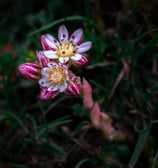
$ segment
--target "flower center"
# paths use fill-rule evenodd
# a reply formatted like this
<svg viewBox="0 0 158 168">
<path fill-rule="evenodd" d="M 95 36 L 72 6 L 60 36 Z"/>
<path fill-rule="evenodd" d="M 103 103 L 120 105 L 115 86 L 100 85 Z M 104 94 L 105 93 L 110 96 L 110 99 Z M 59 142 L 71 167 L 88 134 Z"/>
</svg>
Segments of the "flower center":
<svg viewBox="0 0 158 168">
<path fill-rule="evenodd" d="M 57 46 L 57 48 L 56 52 L 59 57 L 69 57 L 73 56 L 76 52 L 76 48 L 74 47 L 72 43 L 68 42 L 62 42 L 61 44 Z"/>
<path fill-rule="evenodd" d="M 51 84 L 56 85 L 60 85 L 64 83 L 66 78 L 66 74 L 63 68 L 59 67 L 55 68 L 53 68 L 49 71 L 48 76 L 48 80 Z"/>
</svg>

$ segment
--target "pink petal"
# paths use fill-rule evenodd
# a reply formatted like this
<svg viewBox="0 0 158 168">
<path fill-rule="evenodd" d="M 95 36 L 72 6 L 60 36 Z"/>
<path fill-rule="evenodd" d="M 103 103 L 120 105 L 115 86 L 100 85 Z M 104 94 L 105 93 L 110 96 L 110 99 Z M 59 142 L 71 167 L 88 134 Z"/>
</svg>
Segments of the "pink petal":
<svg viewBox="0 0 158 168">
<path fill-rule="evenodd" d="M 86 42 L 82 43 L 78 48 L 77 51 L 78 53 L 82 53 L 89 50 L 91 48 L 92 44 L 92 42 Z"/>
<path fill-rule="evenodd" d="M 43 101 L 48 101 L 54 98 L 58 93 L 57 91 L 48 91 L 46 87 L 42 87 L 41 90 L 40 95 L 40 99 Z"/>
<path fill-rule="evenodd" d="M 57 46 L 59 42 L 51 35 L 49 34 L 45 34 L 47 35 L 42 35 L 41 38 L 41 43 L 44 50 L 47 50 L 54 49 L 52 50 L 56 49 L 56 45 Z"/>
<path fill-rule="evenodd" d="M 65 25 L 61 25 L 58 30 L 58 38 L 60 42 L 66 40 L 68 40 L 69 34 L 67 28 L 66 29 Z"/>
<path fill-rule="evenodd" d="M 81 29 L 77 29 L 71 36 L 69 40 L 70 41 L 75 45 L 79 44 L 77 43 L 81 41 L 82 41 L 83 30 L 80 28 Z"/>
<path fill-rule="evenodd" d="M 38 62 L 38 64 L 42 66 L 40 67 L 46 67 L 49 61 L 47 57 L 45 57 L 44 53 L 40 51 L 39 53 L 37 50 L 36 55 Z"/>
<path fill-rule="evenodd" d="M 76 61 L 74 59 L 73 62 L 76 66 L 80 66 L 85 65 L 88 61 L 88 59 L 84 56 L 83 55 L 81 59 Z"/>
<path fill-rule="evenodd" d="M 80 86 L 78 82 L 76 81 L 70 81 L 66 90 L 65 93 L 69 95 L 70 96 L 75 97 L 80 96 Z"/>
<path fill-rule="evenodd" d="M 36 81 L 39 80 L 40 76 L 41 67 L 39 65 L 32 63 L 25 63 L 23 64 L 18 67 L 18 72 L 19 70 L 20 75 L 27 79 Z"/>
</svg>

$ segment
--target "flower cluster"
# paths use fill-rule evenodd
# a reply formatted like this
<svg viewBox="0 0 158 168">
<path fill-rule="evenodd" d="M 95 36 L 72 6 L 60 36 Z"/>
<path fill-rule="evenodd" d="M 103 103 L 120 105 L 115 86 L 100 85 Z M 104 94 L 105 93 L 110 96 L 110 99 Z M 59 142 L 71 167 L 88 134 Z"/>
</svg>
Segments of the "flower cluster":
<svg viewBox="0 0 158 168">
<path fill-rule="evenodd" d="M 81 66 L 87 63 L 88 61 L 86 57 L 85 52 L 89 50 L 92 46 L 92 42 L 82 42 L 83 31 L 81 28 L 74 31 L 72 35 L 69 38 L 69 33 L 67 29 L 64 25 L 60 25 L 58 32 L 58 41 L 53 35 L 47 34 L 41 36 L 41 42 L 43 50 L 36 52 L 36 57 L 37 61 L 33 63 L 25 63 L 19 66 L 18 69 L 19 72 L 24 78 L 38 82 L 41 88 L 40 97 L 41 100 L 49 100 L 55 97 L 59 93 L 63 92 L 71 96 L 80 96 L 80 77 L 76 76 L 70 69 L 71 65 L 77 66 Z"/>
</svg>

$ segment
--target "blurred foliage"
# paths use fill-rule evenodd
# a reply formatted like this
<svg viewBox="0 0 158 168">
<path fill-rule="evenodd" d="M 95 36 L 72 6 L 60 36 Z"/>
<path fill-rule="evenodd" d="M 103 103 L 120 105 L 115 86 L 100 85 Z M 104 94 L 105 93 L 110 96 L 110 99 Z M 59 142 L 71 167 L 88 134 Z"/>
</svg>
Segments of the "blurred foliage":
<svg viewBox="0 0 158 168">
<path fill-rule="evenodd" d="M 74 1 L 54 0 L 37 1 L 27 0 L 0 0 L 0 51 L 0 127 L 1 131 L 0 138 L 0 167 L 5 168 L 28 168 L 32 167 L 51 168 L 85 168 L 89 167 L 94 168 L 135 168 L 154 168 L 158 167 L 157 159 L 158 155 L 157 128 L 158 112 L 158 56 L 157 52 L 158 42 L 157 19 L 157 12 L 158 4 L 156 0 L 149 1 L 145 0 L 126 0 L 78 0 Z M 20 77 L 15 68 L 22 63 L 27 62 L 34 62 L 34 58 L 36 50 L 41 50 L 40 38 L 41 34 L 50 33 L 57 37 L 57 29 L 60 24 L 65 24 L 71 33 L 80 26 L 84 31 L 84 41 L 93 41 L 93 48 L 88 52 L 89 63 L 85 66 L 79 69 L 75 69 L 77 74 L 85 78 L 91 83 L 93 90 L 93 98 L 98 101 L 102 109 L 112 118 L 114 127 L 122 131 L 127 137 L 124 141 L 109 141 L 97 130 L 93 128 L 89 119 L 89 115 L 83 106 L 81 98 L 72 98 L 60 95 L 50 102 L 40 102 L 38 98 L 39 94 L 39 86 L 35 83 L 26 80 Z"/>
</svg>

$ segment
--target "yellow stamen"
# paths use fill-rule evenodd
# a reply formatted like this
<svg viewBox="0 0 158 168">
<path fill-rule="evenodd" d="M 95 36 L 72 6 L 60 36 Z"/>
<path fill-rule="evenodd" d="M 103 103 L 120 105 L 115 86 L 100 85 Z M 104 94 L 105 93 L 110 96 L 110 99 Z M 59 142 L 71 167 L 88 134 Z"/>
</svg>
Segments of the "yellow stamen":
<svg viewBox="0 0 158 168">
<path fill-rule="evenodd" d="M 74 47 L 72 43 L 68 42 L 63 42 L 57 47 L 57 51 L 56 52 L 59 57 L 70 57 L 74 55 L 76 51 L 76 48 Z"/>
<path fill-rule="evenodd" d="M 66 78 L 66 74 L 63 68 L 59 67 L 57 68 L 52 68 L 49 72 L 48 76 L 48 80 L 51 84 L 56 85 L 60 85 L 64 83 Z"/>
</svg>

